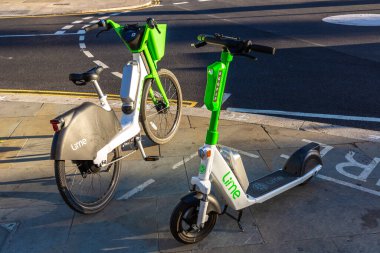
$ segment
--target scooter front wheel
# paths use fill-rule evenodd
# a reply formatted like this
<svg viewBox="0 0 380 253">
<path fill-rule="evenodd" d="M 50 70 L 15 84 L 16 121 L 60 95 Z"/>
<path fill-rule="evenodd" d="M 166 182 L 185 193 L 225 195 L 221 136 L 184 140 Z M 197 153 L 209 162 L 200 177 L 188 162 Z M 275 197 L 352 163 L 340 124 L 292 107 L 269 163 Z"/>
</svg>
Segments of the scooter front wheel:
<svg viewBox="0 0 380 253">
<path fill-rule="evenodd" d="M 96 213 L 104 209 L 111 200 L 114 194 L 118 182 L 121 164 L 120 161 L 115 162 L 104 168 L 100 168 L 94 165 L 92 161 L 87 161 L 83 160 L 79 161 L 61 160 L 55 160 L 55 176 L 58 189 L 65 203 L 73 210 L 83 214 L 89 214 Z M 108 161 L 111 161 L 119 157 L 120 152 L 119 147 L 109 154 Z"/>
<path fill-rule="evenodd" d="M 196 224 L 198 216 L 199 208 L 199 201 L 193 201 L 189 203 L 181 200 L 177 205 L 173 211 L 171 216 L 170 223 L 170 229 L 173 236 L 176 240 L 182 243 L 189 244 L 198 242 L 205 238 L 212 230 L 216 223 L 218 215 L 216 212 L 212 212 L 208 213 L 208 219 L 202 228 L 198 228 Z"/>
</svg>

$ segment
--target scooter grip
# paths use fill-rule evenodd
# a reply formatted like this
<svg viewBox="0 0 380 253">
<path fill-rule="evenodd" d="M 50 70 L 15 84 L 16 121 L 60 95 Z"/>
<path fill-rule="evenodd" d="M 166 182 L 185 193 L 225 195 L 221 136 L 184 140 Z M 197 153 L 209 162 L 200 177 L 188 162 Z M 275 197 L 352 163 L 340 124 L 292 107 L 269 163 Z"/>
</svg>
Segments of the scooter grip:
<svg viewBox="0 0 380 253">
<path fill-rule="evenodd" d="M 269 54 L 274 55 L 276 50 L 275 48 L 261 45 L 256 44 L 252 44 L 250 47 L 250 49 L 257 52 Z"/>
</svg>

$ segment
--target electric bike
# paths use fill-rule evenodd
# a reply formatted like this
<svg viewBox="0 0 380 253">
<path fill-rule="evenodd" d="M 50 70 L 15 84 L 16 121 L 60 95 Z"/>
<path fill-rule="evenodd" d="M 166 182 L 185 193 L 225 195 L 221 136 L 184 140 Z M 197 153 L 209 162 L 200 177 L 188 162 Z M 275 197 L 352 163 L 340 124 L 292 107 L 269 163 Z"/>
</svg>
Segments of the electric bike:
<svg viewBox="0 0 380 253">
<path fill-rule="evenodd" d="M 264 53 L 275 54 L 275 48 L 253 44 L 250 40 L 245 40 L 216 34 L 214 35 L 199 35 L 197 43 L 192 45 L 196 48 L 208 45 L 222 47 L 221 60 L 207 66 L 207 82 L 204 99 L 207 109 L 212 112 L 209 127 L 206 135 L 205 144 L 197 151 L 201 161 L 198 175 L 191 178 L 192 191 L 181 199 L 173 211 L 170 220 L 170 229 L 174 238 L 180 242 L 188 244 L 200 241 L 210 233 L 216 223 L 218 215 L 226 214 L 237 221 L 240 229 L 242 229 L 240 222 L 243 209 L 257 203 L 261 203 L 311 179 L 323 167 L 319 151 L 319 144 L 311 143 L 301 148 L 291 155 L 283 168 L 249 183 L 240 155 L 232 150 L 218 145 L 218 123 L 228 70 L 234 56 L 245 56 L 252 59 L 257 59 L 249 53 L 253 51 Z M 217 198 L 211 192 L 212 182 L 222 195 L 224 207 L 222 208 Z M 227 212 L 227 206 L 238 211 L 238 217 L 233 216 Z"/>
<path fill-rule="evenodd" d="M 122 116 L 120 122 L 107 101 L 107 97 L 100 88 L 98 81 L 103 68 L 98 66 L 86 72 L 70 74 L 69 79 L 78 86 L 89 84 L 94 85 L 101 106 L 88 102 L 70 110 L 50 121 L 55 132 L 51 150 L 51 159 L 55 161 L 55 175 L 58 189 L 66 204 L 74 210 L 83 214 L 96 213 L 103 209 L 112 198 L 118 182 L 121 164 L 120 160 L 139 150 L 146 161 L 156 161 L 159 157 L 146 155 L 142 143 L 140 133 L 140 122 L 148 138 L 156 144 L 164 144 L 171 140 L 178 129 L 180 123 L 182 102 L 181 88 L 177 79 L 173 73 L 165 69 L 157 70 L 157 63 L 164 56 L 166 31 L 166 24 L 157 24 L 154 19 L 148 18 L 145 25 L 132 24 L 123 26 L 111 20 L 101 20 L 97 23 L 85 28 L 86 32 L 103 26 L 99 33 L 113 29 L 133 55 L 133 59 L 124 66 L 120 92 L 120 97 L 122 101 Z M 129 152 L 121 157 L 121 148 L 125 146 L 129 147 Z"/>
</svg>

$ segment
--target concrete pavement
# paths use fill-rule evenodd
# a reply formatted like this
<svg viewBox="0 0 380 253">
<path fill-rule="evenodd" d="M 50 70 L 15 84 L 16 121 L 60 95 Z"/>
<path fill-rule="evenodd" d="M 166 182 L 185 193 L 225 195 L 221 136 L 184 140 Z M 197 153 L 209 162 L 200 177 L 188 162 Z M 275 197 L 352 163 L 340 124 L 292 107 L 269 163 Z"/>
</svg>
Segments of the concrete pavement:
<svg viewBox="0 0 380 253">
<path fill-rule="evenodd" d="M 203 142 L 209 118 L 184 115 L 181 122 L 181 129 L 170 143 L 161 146 L 147 145 L 146 152 L 151 155 L 160 155 L 161 159 L 156 162 L 143 162 L 138 154 L 123 161 L 121 176 L 115 198 L 105 210 L 98 214 L 86 216 L 75 213 L 64 204 L 56 187 L 52 162 L 49 158 L 51 139 L 53 132 L 48 120 L 75 106 L 70 104 L 4 101 L 0 104 L 0 173 L 0 252 L 98 252 L 102 251 L 125 252 L 297 252 L 380 252 L 380 172 L 379 143 L 347 138 L 319 133 L 238 121 L 222 120 L 220 124 L 220 143 L 240 150 L 250 181 L 262 176 L 284 164 L 284 157 L 309 141 L 321 142 L 324 167 L 318 176 L 305 186 L 298 187 L 262 204 L 247 209 L 244 213 L 242 222 L 246 232 L 240 232 L 235 222 L 226 216 L 220 216 L 214 231 L 204 241 L 194 245 L 181 245 L 174 240 L 169 231 L 170 214 L 180 197 L 188 192 L 187 177 L 196 174 L 199 161 L 195 153 Z M 126 200 L 116 200 L 148 181 L 152 183 Z"/>
<path fill-rule="evenodd" d="M 84 0 L 15 0 L 0 0 L 0 17 L 9 17 L 32 16 L 49 15 L 70 14 L 94 12 L 112 11 L 135 8 L 145 7 L 157 2 L 159 1 L 154 0 L 90 0 L 92 1 Z"/>
</svg>

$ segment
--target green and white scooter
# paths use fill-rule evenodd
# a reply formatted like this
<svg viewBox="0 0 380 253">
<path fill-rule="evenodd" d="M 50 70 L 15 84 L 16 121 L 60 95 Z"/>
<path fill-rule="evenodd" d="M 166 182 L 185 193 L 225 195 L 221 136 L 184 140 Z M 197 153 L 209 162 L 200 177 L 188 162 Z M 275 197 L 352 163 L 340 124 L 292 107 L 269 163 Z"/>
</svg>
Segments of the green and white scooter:
<svg viewBox="0 0 380 253">
<path fill-rule="evenodd" d="M 204 146 L 200 148 L 198 152 L 201 162 L 199 169 L 199 175 L 191 178 L 192 191 L 181 199 L 171 214 L 170 226 L 171 232 L 175 239 L 183 243 L 195 243 L 206 237 L 212 230 L 217 220 L 218 215 L 226 214 L 238 222 L 239 228 L 243 230 L 240 221 L 243 209 L 257 203 L 261 203 L 311 179 L 322 167 L 322 163 L 319 150 L 319 144 L 311 143 L 299 149 L 291 155 L 283 168 L 249 183 L 240 155 L 231 150 L 218 147 L 218 123 L 226 80 L 229 66 L 235 56 L 245 56 L 253 59 L 257 59 L 248 53 L 252 51 L 271 54 L 276 53 L 274 48 L 254 44 L 249 40 L 242 40 L 217 34 L 213 35 L 198 35 L 198 43 L 192 46 L 197 48 L 207 45 L 218 46 L 222 48 L 221 59 L 207 67 L 207 83 L 204 100 L 207 109 L 212 112 Z M 224 204 L 222 208 L 215 196 L 211 195 L 211 180 L 222 194 Z M 226 212 L 228 206 L 238 211 L 238 218 Z"/>
</svg>

